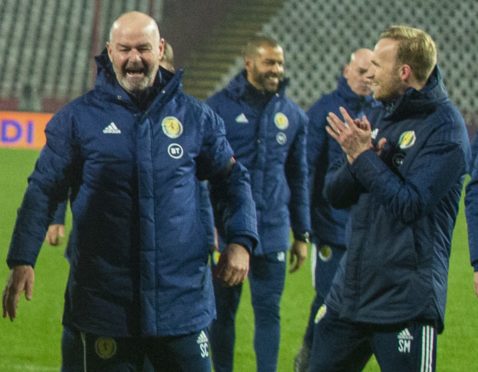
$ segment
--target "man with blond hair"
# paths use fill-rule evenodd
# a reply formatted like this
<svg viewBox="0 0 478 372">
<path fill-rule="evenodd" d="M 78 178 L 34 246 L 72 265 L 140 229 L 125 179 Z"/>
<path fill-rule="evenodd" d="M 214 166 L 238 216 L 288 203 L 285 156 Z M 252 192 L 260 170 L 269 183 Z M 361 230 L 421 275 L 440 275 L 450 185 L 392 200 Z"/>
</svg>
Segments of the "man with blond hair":
<svg viewBox="0 0 478 372">
<path fill-rule="evenodd" d="M 391 27 L 381 34 L 373 52 L 370 76 L 374 98 L 383 102 L 384 110 L 371 122 L 365 118 L 352 118 L 343 107 L 340 115 L 329 113 L 327 132 L 340 144 L 345 156 L 343 162 L 330 171 L 326 179 L 324 194 L 335 208 L 352 208 L 347 230 L 346 250 L 324 305 L 316 313 L 310 371 L 361 371 L 373 353 L 382 371 L 434 371 L 436 367 L 436 334 L 443 331 L 451 238 L 456 219 L 461 192 L 470 157 L 469 143 L 463 118 L 448 98 L 438 66 L 435 43 L 427 33 L 419 29 L 401 25 Z"/>
</svg>

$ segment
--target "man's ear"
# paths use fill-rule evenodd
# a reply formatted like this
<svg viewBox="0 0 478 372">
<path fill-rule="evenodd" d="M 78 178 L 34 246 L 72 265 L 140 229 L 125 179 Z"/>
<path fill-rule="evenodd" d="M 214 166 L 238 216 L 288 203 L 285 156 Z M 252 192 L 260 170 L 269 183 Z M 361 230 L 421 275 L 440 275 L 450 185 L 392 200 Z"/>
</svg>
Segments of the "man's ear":
<svg viewBox="0 0 478 372">
<path fill-rule="evenodd" d="M 244 64 L 247 70 L 251 68 L 253 62 L 251 58 L 249 57 L 244 57 Z"/>
<path fill-rule="evenodd" d="M 110 61 L 112 62 L 112 58 L 111 54 L 112 46 L 110 42 L 106 42 L 106 47 L 108 55 Z"/>
<path fill-rule="evenodd" d="M 399 70 L 399 74 L 402 81 L 408 81 L 411 79 L 413 71 L 411 67 L 409 65 L 405 64 L 401 66 Z"/>
<path fill-rule="evenodd" d="M 350 69 L 350 65 L 348 64 L 347 64 L 343 67 L 342 71 L 342 75 L 347 79 L 348 79 L 348 77 Z"/>
<path fill-rule="evenodd" d="M 165 50 L 165 39 L 163 38 L 160 39 L 159 48 L 159 60 L 161 61 L 163 58 Z"/>
</svg>

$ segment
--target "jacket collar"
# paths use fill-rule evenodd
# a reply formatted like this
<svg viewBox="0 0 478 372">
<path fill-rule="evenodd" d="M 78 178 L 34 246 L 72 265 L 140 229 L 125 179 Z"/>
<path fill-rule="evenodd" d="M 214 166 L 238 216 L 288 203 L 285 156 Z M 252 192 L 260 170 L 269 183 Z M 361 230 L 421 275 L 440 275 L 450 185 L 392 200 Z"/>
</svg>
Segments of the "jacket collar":
<svg viewBox="0 0 478 372">
<path fill-rule="evenodd" d="M 448 96 L 446 89 L 444 85 L 440 69 L 437 65 L 433 71 L 424 87 L 420 91 L 413 88 L 408 88 L 403 95 L 392 101 L 383 103 L 387 113 L 385 118 L 390 119 L 399 119 L 403 117 L 409 116 L 419 112 L 425 112 L 433 110 L 438 104 L 447 100 Z"/>
<path fill-rule="evenodd" d="M 106 48 L 105 48 L 100 55 L 96 56 L 95 59 L 97 66 L 97 76 L 94 89 L 113 98 L 117 99 L 137 105 L 134 98 L 124 90 L 118 82 L 115 75 L 111 61 L 109 59 Z M 172 94 L 182 88 L 181 79 L 184 71 L 180 70 L 173 74 L 162 68 L 160 68 L 152 87 L 150 89 L 148 96 L 152 98 L 149 102 L 153 102 L 160 91 L 164 89 L 166 94 Z"/>
<path fill-rule="evenodd" d="M 341 76 L 338 81 L 337 90 L 339 94 L 344 100 L 349 108 L 355 111 L 359 110 L 365 106 L 372 106 L 375 101 L 371 95 L 367 96 L 361 96 L 352 91 L 345 77 Z"/>
</svg>

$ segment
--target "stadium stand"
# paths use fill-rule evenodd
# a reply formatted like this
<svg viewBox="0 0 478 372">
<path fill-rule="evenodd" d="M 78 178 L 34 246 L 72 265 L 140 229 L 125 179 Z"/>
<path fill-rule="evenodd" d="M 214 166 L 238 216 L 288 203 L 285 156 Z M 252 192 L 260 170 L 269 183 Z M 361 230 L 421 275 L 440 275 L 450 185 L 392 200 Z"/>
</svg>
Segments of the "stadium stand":
<svg viewBox="0 0 478 372">
<path fill-rule="evenodd" d="M 125 11 L 135 9 L 152 14 L 156 19 L 160 19 L 162 2 L 151 0 L 45 0 L 41 1 L 19 0 L 1 0 L 0 5 L 0 51 L 0 108 L 4 110 L 29 109 L 33 111 L 39 110 L 34 105 L 27 102 L 21 102 L 27 89 L 31 89 L 29 100 L 35 101 L 42 100 L 39 109 L 46 111 L 56 111 L 61 105 L 83 93 L 91 86 L 95 73 L 95 69 L 91 56 L 98 53 L 103 47 L 107 39 L 107 28 L 116 17 Z M 40 97 L 32 97 L 35 93 Z"/>
<path fill-rule="evenodd" d="M 440 51 L 439 59 L 451 96 L 463 112 L 468 121 L 476 123 L 478 108 L 478 48 L 477 18 L 478 2 L 471 0 L 456 2 L 448 0 L 423 1 L 405 0 L 394 2 L 383 0 L 345 0 L 338 2 L 319 0 L 246 0 L 227 3 L 217 0 L 194 2 L 182 0 L 46 0 L 33 2 L 29 0 L 1 0 L 0 5 L 0 107 L 14 109 L 18 108 L 23 89 L 29 86 L 36 90 L 42 99 L 44 110 L 53 111 L 61 104 L 81 94 L 91 86 L 95 73 L 91 57 L 102 49 L 108 37 L 108 27 L 113 19 L 126 10 L 136 9 L 149 13 L 161 22 L 163 34 L 173 45 L 179 66 L 186 69 L 184 86 L 189 93 L 204 98 L 223 86 L 242 67 L 241 48 L 248 36 L 260 30 L 275 36 L 286 49 L 287 73 L 291 80 L 288 94 L 306 109 L 323 93 L 333 89 L 347 53 L 358 47 L 372 47 L 380 31 L 392 23 L 404 23 L 425 28 L 436 39 Z"/>
<path fill-rule="evenodd" d="M 205 41 L 197 44 L 185 62 L 186 73 L 184 80 L 184 87 L 187 92 L 201 99 L 206 98 L 216 86 L 218 81 L 227 82 L 221 78 L 226 77 L 231 65 L 235 66 L 236 58 L 241 52 L 246 40 L 253 35 L 261 30 L 263 24 L 267 23 L 282 5 L 283 0 L 265 0 L 261 1 L 251 0 L 243 0 L 234 3 L 217 23 L 209 32 Z"/>
<path fill-rule="evenodd" d="M 477 26 L 478 2 L 471 0 L 463 0 L 458 2 L 447 0 L 426 1 L 404 0 L 397 2 L 391 2 L 387 0 L 343 0 L 339 2 L 316 0 L 288 0 L 274 19 L 263 27 L 263 31 L 275 35 L 283 44 L 287 54 L 287 70 L 291 80 L 291 88 L 288 93 L 306 109 L 323 93 L 334 89 L 342 65 L 346 63 L 344 59 L 347 53 L 361 46 L 373 48 L 379 32 L 391 24 L 403 23 L 424 28 L 432 35 L 437 42 L 440 53 L 439 62 L 444 74 L 452 98 L 463 111 L 478 113 L 478 66 L 476 62 L 478 55 L 478 37 Z"/>
</svg>

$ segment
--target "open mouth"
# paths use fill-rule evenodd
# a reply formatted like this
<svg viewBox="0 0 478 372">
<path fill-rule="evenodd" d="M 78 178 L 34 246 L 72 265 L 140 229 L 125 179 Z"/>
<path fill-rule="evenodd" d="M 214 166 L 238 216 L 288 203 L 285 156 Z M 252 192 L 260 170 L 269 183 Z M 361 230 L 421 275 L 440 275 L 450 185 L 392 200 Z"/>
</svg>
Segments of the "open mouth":
<svg viewBox="0 0 478 372">
<path fill-rule="evenodd" d="M 264 81 L 265 84 L 268 84 L 275 87 L 280 83 L 280 77 L 276 75 L 266 75 Z"/>
<path fill-rule="evenodd" d="M 146 71 L 144 68 L 140 67 L 131 67 L 125 69 L 126 75 L 127 77 L 131 77 L 135 78 L 142 77 L 146 75 Z"/>
</svg>

